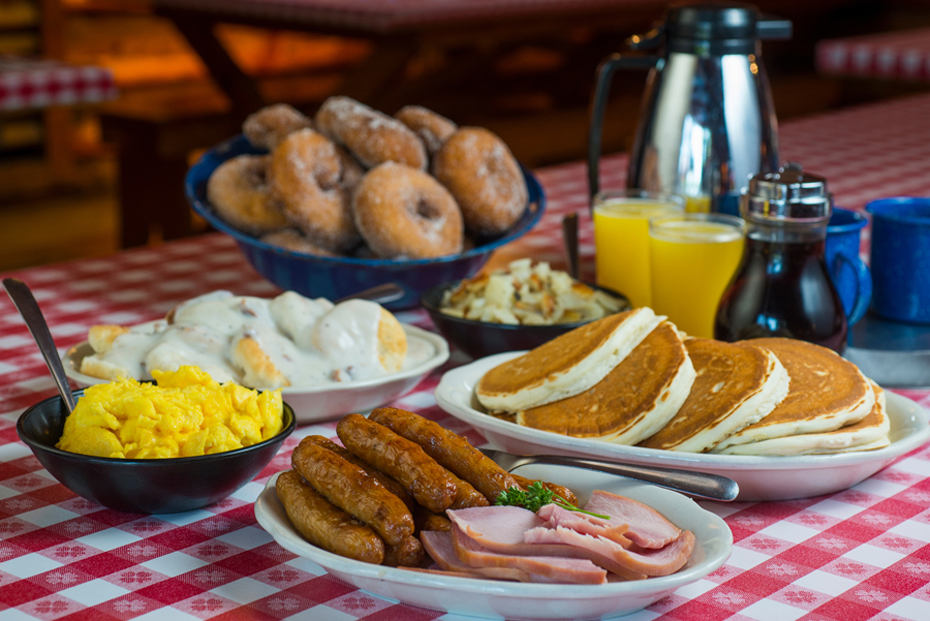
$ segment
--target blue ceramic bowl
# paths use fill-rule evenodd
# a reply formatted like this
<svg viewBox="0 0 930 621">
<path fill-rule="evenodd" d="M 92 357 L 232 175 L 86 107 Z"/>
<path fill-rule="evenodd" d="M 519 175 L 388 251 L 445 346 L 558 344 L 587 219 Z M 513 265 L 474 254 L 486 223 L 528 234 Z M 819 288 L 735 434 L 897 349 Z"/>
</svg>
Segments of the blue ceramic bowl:
<svg viewBox="0 0 930 621">
<path fill-rule="evenodd" d="M 865 206 L 872 218 L 872 230 L 870 260 L 873 284 L 872 307 L 877 314 L 885 318 L 909 323 L 930 324 L 930 198 L 920 197 L 896 197 L 872 201 Z"/>
<path fill-rule="evenodd" d="M 248 261 L 262 276 L 282 289 L 295 291 L 309 297 L 322 297 L 335 300 L 383 283 L 393 282 L 401 286 L 406 293 L 401 299 L 384 305 L 392 310 L 416 307 L 422 292 L 440 283 L 469 277 L 477 273 L 497 248 L 524 235 L 538 222 L 545 209 L 544 191 L 534 175 L 521 166 L 529 191 L 529 203 L 523 215 L 507 234 L 493 239 L 478 239 L 474 248 L 460 254 L 430 259 L 395 260 L 346 257 L 325 257 L 291 251 L 261 242 L 256 238 L 233 227 L 217 216 L 207 200 L 206 185 L 211 173 L 223 162 L 238 155 L 261 153 L 242 136 L 236 136 L 207 151 L 188 171 L 185 182 L 185 193 L 193 209 L 215 228 L 233 237 Z"/>
<path fill-rule="evenodd" d="M 292 408 L 284 403 L 284 424 L 281 432 L 271 438 L 245 448 L 209 455 L 163 459 L 125 459 L 96 457 L 63 451 L 55 447 L 62 434 L 67 413 L 60 396 L 54 396 L 32 406 L 23 412 L 17 423 L 17 432 L 21 440 L 29 446 L 39 461 L 55 479 L 80 496 L 115 510 L 136 513 L 173 513 L 193 510 L 210 505 L 230 495 L 257 476 L 274 457 L 284 441 L 295 430 L 296 420 Z M 72 392 L 76 400 L 83 395 L 84 389 Z"/>
</svg>

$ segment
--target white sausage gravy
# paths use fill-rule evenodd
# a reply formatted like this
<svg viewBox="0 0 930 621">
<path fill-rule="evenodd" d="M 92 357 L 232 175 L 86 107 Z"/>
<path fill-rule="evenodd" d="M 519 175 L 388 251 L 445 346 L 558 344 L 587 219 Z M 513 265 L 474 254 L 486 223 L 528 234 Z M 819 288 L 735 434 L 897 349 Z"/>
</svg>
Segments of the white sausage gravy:
<svg viewBox="0 0 930 621">
<path fill-rule="evenodd" d="M 228 291 L 215 291 L 181 303 L 169 314 L 168 319 L 135 326 L 117 336 L 107 349 L 83 358 L 81 373 L 111 379 L 123 374 L 138 379 L 151 379 L 153 369 L 174 371 L 183 365 L 196 365 L 220 382 L 232 381 L 252 388 L 271 389 L 285 386 L 306 388 L 335 383 L 370 379 L 389 374 L 379 357 L 379 330 L 383 309 L 379 304 L 362 300 L 349 300 L 335 305 L 324 298 L 310 299 L 290 290 L 272 299 L 234 295 Z M 414 366 L 432 354 L 425 345 L 416 341 L 403 344 L 406 353 L 402 368 Z M 258 347 L 243 347 L 242 340 L 252 340 Z M 269 361 L 275 373 L 268 374 Z"/>
</svg>

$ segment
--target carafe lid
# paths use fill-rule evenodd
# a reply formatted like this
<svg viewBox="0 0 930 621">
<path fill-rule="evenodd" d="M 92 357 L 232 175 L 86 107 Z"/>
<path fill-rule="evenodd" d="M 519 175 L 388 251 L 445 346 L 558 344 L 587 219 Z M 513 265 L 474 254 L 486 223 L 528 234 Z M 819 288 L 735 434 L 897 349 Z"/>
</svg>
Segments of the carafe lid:
<svg viewBox="0 0 930 621">
<path fill-rule="evenodd" d="M 825 178 L 804 172 L 800 164 L 789 162 L 775 172 L 762 173 L 752 177 L 741 198 L 741 213 L 744 218 L 751 221 L 771 223 L 802 223 L 815 224 L 826 223 L 832 214 L 833 200 L 832 194 L 827 191 Z"/>
<path fill-rule="evenodd" d="M 664 37 L 667 50 L 674 52 L 717 55 L 754 53 L 758 40 L 791 38 L 792 21 L 763 15 L 754 5 L 737 2 L 706 2 L 674 3 L 667 8 L 664 23 L 652 33 L 631 39 L 630 44 L 633 49 L 652 49 L 658 45 L 658 41 Z"/>
</svg>

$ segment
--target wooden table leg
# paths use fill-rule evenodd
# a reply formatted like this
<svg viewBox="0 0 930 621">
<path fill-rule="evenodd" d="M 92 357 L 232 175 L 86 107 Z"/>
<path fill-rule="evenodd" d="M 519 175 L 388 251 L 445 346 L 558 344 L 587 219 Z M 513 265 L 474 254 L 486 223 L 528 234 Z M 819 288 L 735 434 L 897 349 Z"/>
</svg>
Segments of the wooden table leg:
<svg viewBox="0 0 930 621">
<path fill-rule="evenodd" d="M 237 116 L 242 119 L 267 104 L 258 87 L 256 81 L 242 71 L 216 36 L 215 31 L 216 22 L 210 20 L 183 14 L 177 14 L 166 11 L 162 13 L 169 17 L 207 67 L 212 77 L 223 92 L 227 94 Z"/>
<path fill-rule="evenodd" d="M 373 48 L 368 57 L 352 68 L 338 89 L 338 93 L 355 99 L 380 110 L 382 105 L 391 92 L 402 80 L 406 67 L 419 48 L 419 38 L 414 34 L 406 34 L 379 37 L 373 40 Z M 396 110 L 383 110 L 387 113 L 392 113 Z"/>
</svg>

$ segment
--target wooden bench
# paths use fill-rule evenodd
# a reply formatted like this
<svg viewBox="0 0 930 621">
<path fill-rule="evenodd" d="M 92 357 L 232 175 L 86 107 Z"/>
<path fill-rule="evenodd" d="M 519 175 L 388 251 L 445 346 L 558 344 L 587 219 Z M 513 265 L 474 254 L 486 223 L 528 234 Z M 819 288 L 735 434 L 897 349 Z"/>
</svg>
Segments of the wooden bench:
<svg viewBox="0 0 930 621">
<path fill-rule="evenodd" d="M 192 214 L 184 193 L 184 178 L 189 167 L 191 152 L 211 146 L 241 131 L 241 120 L 233 114 L 227 101 L 220 95 L 201 92 L 167 99 L 143 98 L 120 101 L 102 108 L 100 119 L 104 139 L 118 145 L 118 197 L 120 208 L 120 244 L 123 248 L 144 245 L 153 239 L 175 239 L 192 234 Z"/>
</svg>

